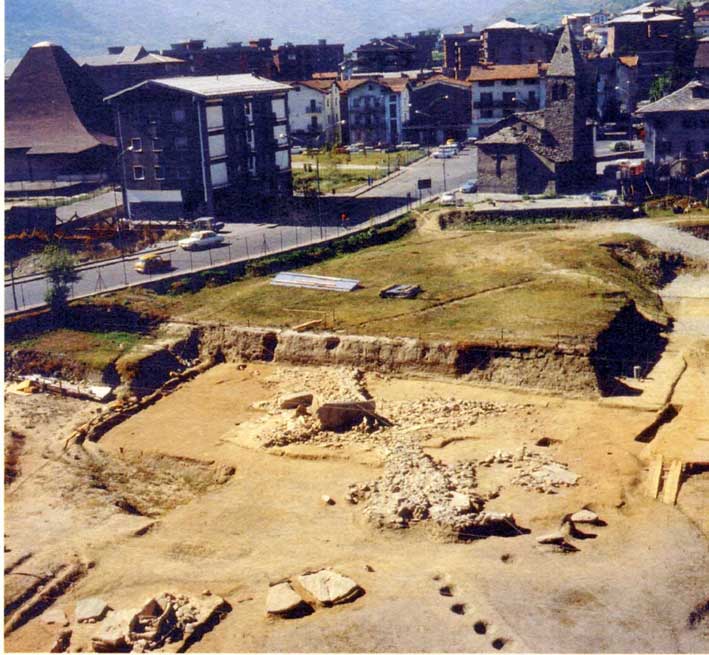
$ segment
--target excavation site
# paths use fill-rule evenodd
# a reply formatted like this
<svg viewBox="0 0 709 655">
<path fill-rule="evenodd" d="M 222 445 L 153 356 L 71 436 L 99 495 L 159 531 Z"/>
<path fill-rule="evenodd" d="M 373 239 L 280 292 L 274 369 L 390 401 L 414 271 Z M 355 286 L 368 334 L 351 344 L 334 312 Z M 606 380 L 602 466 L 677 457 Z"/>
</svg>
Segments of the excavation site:
<svg viewBox="0 0 709 655">
<path fill-rule="evenodd" d="M 73 303 L 66 323 L 55 326 L 40 312 L 5 323 L 5 650 L 18 652 L 422 652 L 696 653 L 709 651 L 709 268 L 706 218 L 697 217 L 690 230 L 675 218 L 470 227 L 462 215 L 427 210 L 414 213 L 374 243 L 311 255 L 293 267 L 267 257 L 250 268 L 137 287 Z M 357 281 L 351 291 L 334 291 L 312 286 L 332 278 Z"/>
</svg>

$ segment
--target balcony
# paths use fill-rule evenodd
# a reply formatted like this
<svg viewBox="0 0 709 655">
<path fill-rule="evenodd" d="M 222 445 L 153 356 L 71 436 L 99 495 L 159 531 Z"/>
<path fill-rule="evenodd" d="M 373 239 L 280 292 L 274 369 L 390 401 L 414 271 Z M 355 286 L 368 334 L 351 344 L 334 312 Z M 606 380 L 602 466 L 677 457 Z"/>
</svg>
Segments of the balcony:
<svg viewBox="0 0 709 655">
<path fill-rule="evenodd" d="M 323 108 L 322 104 L 318 104 L 314 105 L 310 105 L 306 107 L 305 112 L 307 114 L 317 114 L 322 113 L 323 109 Z"/>
<path fill-rule="evenodd" d="M 526 101 L 519 99 L 515 101 L 498 100 L 488 101 L 476 101 L 472 104 L 474 109 L 483 110 L 502 109 L 512 111 L 531 111 L 539 109 L 539 101 L 537 100 L 532 101 L 530 100 Z"/>
</svg>

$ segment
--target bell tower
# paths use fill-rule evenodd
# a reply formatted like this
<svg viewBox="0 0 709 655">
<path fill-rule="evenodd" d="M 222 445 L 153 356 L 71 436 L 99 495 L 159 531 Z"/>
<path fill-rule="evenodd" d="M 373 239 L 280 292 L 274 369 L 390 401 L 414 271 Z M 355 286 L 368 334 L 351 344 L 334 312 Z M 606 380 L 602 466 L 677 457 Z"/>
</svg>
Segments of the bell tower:
<svg viewBox="0 0 709 655">
<path fill-rule="evenodd" d="M 564 161 L 575 161 L 582 165 L 593 161 L 593 145 L 592 128 L 586 124 L 592 100 L 592 90 L 589 85 L 585 62 L 579 50 L 569 26 L 565 25 L 547 71 L 546 89 L 545 128 L 555 141 L 554 145 Z"/>
</svg>

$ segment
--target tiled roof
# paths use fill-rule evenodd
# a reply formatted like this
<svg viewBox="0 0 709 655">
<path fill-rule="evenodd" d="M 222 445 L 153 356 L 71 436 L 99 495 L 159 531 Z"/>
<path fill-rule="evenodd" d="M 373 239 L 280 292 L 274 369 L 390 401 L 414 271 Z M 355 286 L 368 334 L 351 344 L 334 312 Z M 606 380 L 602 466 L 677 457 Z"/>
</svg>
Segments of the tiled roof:
<svg viewBox="0 0 709 655">
<path fill-rule="evenodd" d="M 638 55 L 633 55 L 631 56 L 621 56 L 617 59 L 621 62 L 620 63 L 629 68 L 633 68 L 637 66 L 639 61 Z"/>
<path fill-rule="evenodd" d="M 467 79 L 469 82 L 503 80 L 508 79 L 520 79 L 539 78 L 543 73 L 546 66 L 542 65 L 536 64 L 506 65 L 490 65 L 482 67 L 472 67 L 471 72 Z"/>
<path fill-rule="evenodd" d="M 102 104 L 102 91 L 67 53 L 61 46 L 42 42 L 30 48 L 7 81 L 5 89 L 5 148 L 27 148 L 30 154 L 74 154 L 102 145 L 115 146 L 115 138 L 110 135 L 112 124 L 110 110 Z"/>
<path fill-rule="evenodd" d="M 288 84 L 294 85 L 298 85 L 307 87 L 315 90 L 321 93 L 325 94 L 329 93 L 333 83 L 333 80 L 314 80 L 310 80 L 296 81 Z"/>
<path fill-rule="evenodd" d="M 441 74 L 437 74 L 416 84 L 414 88 L 416 90 L 435 84 L 446 84 L 459 87 L 467 88 L 471 86 L 471 82 L 469 81 L 455 79 Z"/>
<path fill-rule="evenodd" d="M 228 95 L 245 94 L 269 92 L 288 91 L 289 86 L 250 74 L 165 78 L 146 81 L 112 95 L 105 99 L 111 99 L 133 91 L 146 85 L 157 86 L 175 90 L 201 97 L 218 97 Z"/>
<path fill-rule="evenodd" d="M 393 91 L 398 93 L 405 89 L 406 87 L 410 85 L 410 80 L 404 77 L 390 78 L 385 77 L 380 80 L 381 84 L 389 88 Z"/>
<path fill-rule="evenodd" d="M 693 81 L 678 90 L 664 97 L 657 101 L 638 109 L 636 113 L 641 115 L 657 113 L 685 111 L 709 111 L 709 85 L 703 83 L 698 81 Z"/>
</svg>

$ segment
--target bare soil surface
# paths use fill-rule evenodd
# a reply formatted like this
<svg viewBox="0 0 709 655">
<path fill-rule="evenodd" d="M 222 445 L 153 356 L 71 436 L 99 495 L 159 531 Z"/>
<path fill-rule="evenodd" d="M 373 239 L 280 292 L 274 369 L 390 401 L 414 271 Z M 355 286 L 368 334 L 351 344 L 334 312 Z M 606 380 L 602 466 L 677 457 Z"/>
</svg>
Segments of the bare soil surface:
<svg viewBox="0 0 709 655">
<path fill-rule="evenodd" d="M 36 562 L 57 563 L 80 557 L 94 566 L 51 606 L 64 608 L 71 622 L 77 600 L 98 595 L 119 611 L 167 590 L 199 595 L 205 588 L 225 598 L 233 609 L 190 649 L 203 652 L 310 651 L 488 652 L 492 650 L 575 652 L 690 652 L 707 650 L 703 628 L 689 629 L 688 616 L 706 594 L 709 566 L 706 535 L 679 510 L 647 499 L 640 493 L 646 467 L 639 458 L 645 445 L 632 439 L 652 418 L 652 413 L 579 400 L 471 386 L 436 378 L 401 378 L 367 374 L 360 384 L 377 400 L 377 410 L 395 417 L 395 427 L 360 433 L 360 440 L 321 439 L 268 448 L 258 438 L 296 412 L 276 409 L 281 395 L 309 388 L 322 400 L 346 395 L 350 372 L 327 369 L 223 364 L 212 369 L 112 430 L 98 443 L 60 455 L 63 434 L 96 406 L 78 401 L 6 394 L 7 428 L 27 436 L 19 453 L 20 473 L 6 489 L 6 556 L 33 553 L 14 573 L 37 571 Z M 465 543 L 441 539 L 422 523 L 403 530 L 379 529 L 366 520 L 361 506 L 346 502 L 349 485 L 374 480 L 382 474 L 382 447 L 406 425 L 417 428 L 407 433 L 433 459 L 452 465 L 483 459 L 496 452 L 526 448 L 553 458 L 581 476 L 577 484 L 545 494 L 510 483 L 513 469 L 503 465 L 477 466 L 479 492 L 501 485 L 499 495 L 488 500 L 486 509 L 513 514 L 522 534 L 481 538 Z M 361 584 L 366 593 L 352 602 L 293 619 L 267 618 L 264 605 L 269 583 L 328 566 Z M 537 536 L 557 529 L 562 516 L 589 505 L 608 525 L 582 527 L 587 538 L 574 540 L 577 553 L 548 552 L 536 543 Z M 58 628 L 43 624 L 40 616 L 6 636 L 5 648 L 15 651 L 45 651 L 51 646 Z M 74 626 L 71 649 L 87 645 L 92 626 Z M 498 408 L 461 421 L 473 403 Z"/>
</svg>

